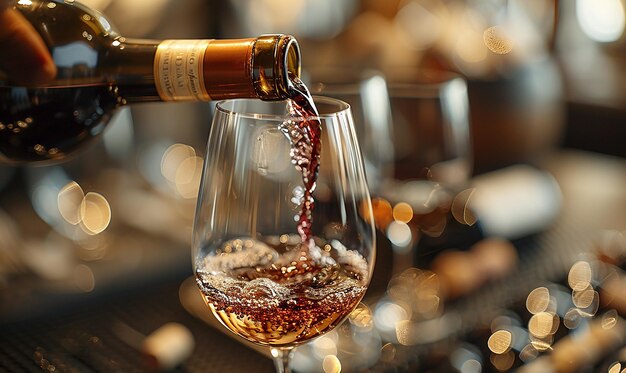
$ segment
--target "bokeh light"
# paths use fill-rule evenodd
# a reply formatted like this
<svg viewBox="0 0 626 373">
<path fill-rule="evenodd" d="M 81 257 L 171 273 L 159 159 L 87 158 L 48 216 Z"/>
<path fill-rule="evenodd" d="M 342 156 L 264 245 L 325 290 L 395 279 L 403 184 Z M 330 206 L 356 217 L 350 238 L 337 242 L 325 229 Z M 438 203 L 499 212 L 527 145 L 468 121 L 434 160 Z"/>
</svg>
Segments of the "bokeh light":
<svg viewBox="0 0 626 373">
<path fill-rule="evenodd" d="M 374 220 L 376 227 L 384 231 L 393 220 L 393 210 L 391 204 L 386 200 L 382 198 L 373 198 L 372 201 L 372 208 Z"/>
<path fill-rule="evenodd" d="M 511 349 L 512 336 L 511 332 L 507 330 L 498 330 L 492 334 L 488 340 L 487 344 L 490 350 L 495 354 L 503 354 L 509 351 L 510 347 Z"/>
<path fill-rule="evenodd" d="M 110 223 L 112 214 L 109 202 L 103 195 L 95 192 L 84 193 L 80 185 L 76 181 L 71 181 L 61 188 L 57 194 L 57 207 L 60 214 L 66 222 L 72 225 L 79 225 L 83 232 L 89 235 L 96 235 L 106 230 Z M 74 234 L 73 239 L 78 240 L 84 237 Z"/>
<path fill-rule="evenodd" d="M 626 25 L 626 10 L 624 6 L 624 2 L 620 0 L 577 0 L 576 5 L 576 15 L 581 28 L 586 35 L 591 39 L 598 42 L 612 42 L 617 40 L 623 35 Z"/>
<path fill-rule="evenodd" d="M 177 180 L 178 169 L 183 162 L 189 158 L 196 156 L 196 153 L 194 148 L 188 145 L 176 143 L 166 149 L 162 157 L 161 164 L 161 174 L 169 181 L 176 182 Z"/>
<path fill-rule="evenodd" d="M 568 283 L 571 289 L 575 291 L 581 291 L 586 289 L 590 286 L 592 277 L 592 272 L 591 267 L 589 263 L 585 261 L 578 261 L 571 267 L 568 276 Z"/>
<path fill-rule="evenodd" d="M 394 344 L 390 343 L 386 343 L 381 349 L 380 360 L 387 363 L 393 362 L 396 356 L 396 348 Z"/>
<path fill-rule="evenodd" d="M 473 359 L 470 359 L 463 363 L 463 364 L 460 369 L 461 373 L 479 373 L 482 371 L 482 367 L 481 363 L 477 360 Z"/>
<path fill-rule="evenodd" d="M 375 310 L 374 317 L 375 324 L 378 329 L 382 331 L 395 331 L 397 323 L 403 320 L 408 320 L 410 317 L 410 315 L 405 308 L 395 303 L 391 302 L 379 302 Z"/>
<path fill-rule="evenodd" d="M 547 312 L 539 312 L 531 317 L 528 323 L 528 327 L 530 334 L 538 338 L 543 338 L 548 336 L 552 332 L 554 324 L 554 320 L 553 315 Z"/>
<path fill-rule="evenodd" d="M 191 199 L 197 197 L 199 189 L 204 161 L 201 157 L 196 156 L 192 156 L 181 162 L 176 172 L 176 189 L 182 198 Z"/>
<path fill-rule="evenodd" d="M 337 355 L 337 345 L 334 339 L 329 335 L 325 335 L 316 339 L 312 342 L 313 352 L 318 358 L 323 359 L 329 355 Z M 336 332 L 335 335 L 336 338 Z"/>
<path fill-rule="evenodd" d="M 337 356 L 333 355 L 327 355 L 323 360 L 322 364 L 324 373 L 337 373 L 341 372 L 341 363 Z"/>
<path fill-rule="evenodd" d="M 483 40 L 488 49 L 493 53 L 502 55 L 507 54 L 511 52 L 513 48 L 513 41 L 503 28 L 499 26 L 493 26 L 486 29 L 483 34 Z"/>
<path fill-rule="evenodd" d="M 393 211 L 393 218 L 397 221 L 404 223 L 409 223 L 413 217 L 413 210 L 411 206 L 405 202 L 400 202 L 394 206 Z"/>
<path fill-rule="evenodd" d="M 552 349 L 553 336 L 547 336 L 543 338 L 534 338 L 531 340 L 531 344 L 537 351 L 542 352 Z"/>
<path fill-rule="evenodd" d="M 529 293 L 528 297 L 527 295 L 526 306 L 527 310 L 533 315 L 547 310 L 550 300 L 550 295 L 549 290 L 545 287 L 538 287 Z"/>
<path fill-rule="evenodd" d="M 81 222 L 80 207 L 85 195 L 82 189 L 78 183 L 74 181 L 71 181 L 60 190 L 57 197 L 57 201 L 60 214 L 67 222 L 73 225 L 77 225 Z"/>
<path fill-rule="evenodd" d="M 185 199 L 192 199 L 197 197 L 200 184 L 203 166 L 203 159 L 197 155 L 195 149 L 188 145 L 177 143 L 168 147 L 164 152 L 161 158 L 161 173 L 164 178 L 171 183 L 170 185 L 179 196 Z"/>
<path fill-rule="evenodd" d="M 520 352 L 519 355 L 520 360 L 525 363 L 528 363 L 533 360 L 537 358 L 539 354 L 539 351 L 531 344 L 527 344 L 529 345 L 524 346 Z"/>
<path fill-rule="evenodd" d="M 566 328 L 571 329 L 576 329 L 580 325 L 583 318 L 580 311 L 576 308 L 570 308 L 565 314 L 563 317 L 563 323 Z"/>
<path fill-rule="evenodd" d="M 363 303 L 359 303 L 359 305 L 350 313 L 349 317 L 349 321 L 356 327 L 365 329 L 369 329 L 373 327 L 373 317 L 371 309 L 367 305 Z"/>
<path fill-rule="evenodd" d="M 609 373 L 621 373 L 622 371 L 622 366 L 621 362 L 615 362 L 609 367 L 608 372 Z"/>
<path fill-rule="evenodd" d="M 575 291 L 572 293 L 572 297 L 574 305 L 579 308 L 584 309 L 591 306 L 594 300 L 594 298 L 598 296 L 596 292 L 592 288 L 588 288 L 581 291 Z"/>
<path fill-rule="evenodd" d="M 397 221 L 393 221 L 388 225 L 387 230 L 387 236 L 393 245 L 397 247 L 403 248 L 408 246 L 412 240 L 412 235 L 411 228 L 405 223 Z"/>
<path fill-rule="evenodd" d="M 495 369 L 501 372 L 508 371 L 513 365 L 515 361 L 515 356 L 512 351 L 508 351 L 503 354 L 497 354 L 493 353 L 490 357 L 490 360 Z"/>
<path fill-rule="evenodd" d="M 451 212 L 453 216 L 459 223 L 471 226 L 475 224 L 477 220 L 477 218 L 473 212 L 473 210 L 469 207 L 472 195 L 473 195 L 476 189 L 475 188 L 471 188 L 462 191 L 455 196 L 453 200 L 451 208 Z"/>
<path fill-rule="evenodd" d="M 108 227 L 111 220 L 111 208 L 106 198 L 98 193 L 90 192 L 85 195 L 80 207 L 81 227 L 86 234 L 94 235 L 103 232 Z"/>
<path fill-rule="evenodd" d="M 612 329 L 617 324 L 618 316 L 617 311 L 615 310 L 608 310 L 602 317 L 602 328 L 608 330 L 608 329 Z"/>
</svg>

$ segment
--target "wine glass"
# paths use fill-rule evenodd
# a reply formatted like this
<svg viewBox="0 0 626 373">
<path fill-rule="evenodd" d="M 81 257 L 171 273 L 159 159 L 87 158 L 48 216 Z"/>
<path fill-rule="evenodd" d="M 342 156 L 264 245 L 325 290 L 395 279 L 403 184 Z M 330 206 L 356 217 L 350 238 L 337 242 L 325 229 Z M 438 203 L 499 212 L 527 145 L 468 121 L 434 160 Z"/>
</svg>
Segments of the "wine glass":
<svg viewBox="0 0 626 373">
<path fill-rule="evenodd" d="M 270 348 L 278 372 L 289 371 L 289 361 L 293 348 L 335 328 L 353 311 L 364 295 L 370 280 L 375 256 L 375 241 L 372 209 L 360 152 L 354 131 L 349 105 L 339 100 L 315 96 L 314 101 L 319 111 L 318 118 L 293 116 L 286 101 L 266 102 L 255 100 L 228 100 L 217 104 L 209 139 L 197 206 L 192 245 L 192 255 L 197 283 L 208 308 L 227 329 L 247 340 Z M 318 120 L 321 125 L 321 155 L 319 159 L 319 173 L 303 178 L 302 155 L 316 145 L 299 138 L 297 129 L 313 120 Z M 315 190 L 309 197 L 306 190 Z"/>
</svg>

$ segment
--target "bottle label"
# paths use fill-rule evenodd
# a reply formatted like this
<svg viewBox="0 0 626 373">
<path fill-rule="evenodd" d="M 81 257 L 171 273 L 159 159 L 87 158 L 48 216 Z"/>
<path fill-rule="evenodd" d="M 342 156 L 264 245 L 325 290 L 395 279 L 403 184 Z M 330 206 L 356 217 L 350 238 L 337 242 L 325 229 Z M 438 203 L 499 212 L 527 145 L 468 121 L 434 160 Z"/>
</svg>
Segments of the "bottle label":
<svg viewBox="0 0 626 373">
<path fill-rule="evenodd" d="M 159 95 L 163 101 L 192 101 L 197 100 L 206 101 L 211 100 L 204 83 L 203 68 L 204 53 L 211 40 L 165 40 L 159 44 L 155 55 L 154 68 L 155 82 Z"/>
</svg>

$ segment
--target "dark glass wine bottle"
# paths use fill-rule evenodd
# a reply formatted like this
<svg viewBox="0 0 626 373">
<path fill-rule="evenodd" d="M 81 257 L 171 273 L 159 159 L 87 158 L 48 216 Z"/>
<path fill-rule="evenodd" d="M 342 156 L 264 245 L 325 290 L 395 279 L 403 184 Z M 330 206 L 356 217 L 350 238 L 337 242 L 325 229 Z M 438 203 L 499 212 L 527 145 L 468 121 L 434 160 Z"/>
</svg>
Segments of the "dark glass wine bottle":
<svg viewBox="0 0 626 373">
<path fill-rule="evenodd" d="M 117 34 L 103 15 L 75 1 L 69 0 L 22 0 L 13 4 L 37 30 L 47 46 L 57 68 L 57 77 L 46 86 L 30 87 L 17 86 L 11 83 L 11 77 L 0 75 L 0 163 L 16 163 L 61 160 L 101 133 L 117 107 L 130 103 L 162 101 L 203 101 L 233 98 L 258 98 L 264 100 L 288 99 L 292 77 L 300 75 L 300 52 L 296 39 L 287 35 L 264 35 L 257 38 L 221 40 L 172 40 L 160 41 L 129 39 Z"/>
</svg>

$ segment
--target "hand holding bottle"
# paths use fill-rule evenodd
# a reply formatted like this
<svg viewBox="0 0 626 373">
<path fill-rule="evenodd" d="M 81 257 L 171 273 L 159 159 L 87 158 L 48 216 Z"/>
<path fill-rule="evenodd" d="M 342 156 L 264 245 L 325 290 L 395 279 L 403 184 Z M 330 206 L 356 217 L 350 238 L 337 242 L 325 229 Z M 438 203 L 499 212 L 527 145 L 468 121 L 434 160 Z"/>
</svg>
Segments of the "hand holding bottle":
<svg viewBox="0 0 626 373">
<path fill-rule="evenodd" d="M 0 0 L 0 70 L 7 75 L 8 80 L 25 85 L 41 84 L 53 79 L 56 74 L 56 67 L 42 39 L 29 22 L 18 12 L 10 7 L 11 0 Z"/>
</svg>

